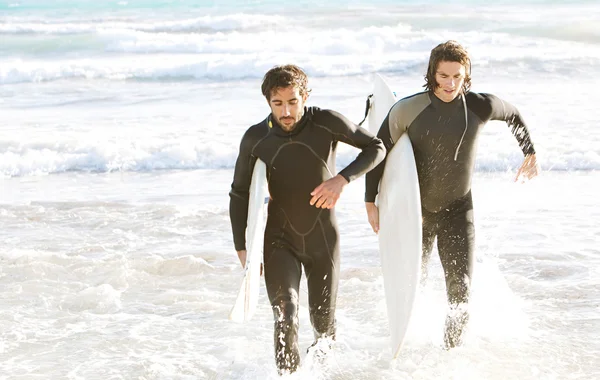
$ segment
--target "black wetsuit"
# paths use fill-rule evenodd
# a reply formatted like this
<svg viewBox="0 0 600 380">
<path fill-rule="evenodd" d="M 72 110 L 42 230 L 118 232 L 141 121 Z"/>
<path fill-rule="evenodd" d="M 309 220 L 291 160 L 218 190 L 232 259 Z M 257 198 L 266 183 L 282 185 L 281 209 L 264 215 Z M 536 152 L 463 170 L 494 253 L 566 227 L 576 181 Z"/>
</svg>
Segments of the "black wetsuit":
<svg viewBox="0 0 600 380">
<path fill-rule="evenodd" d="M 242 139 L 230 195 L 230 213 L 235 249 L 239 251 L 245 249 L 245 235 L 249 193 L 252 171 L 257 158 L 266 163 L 270 197 L 264 247 L 264 269 L 267 292 L 274 312 L 276 362 L 280 370 L 295 370 L 299 362 L 299 351 L 297 342 L 298 320 L 298 292 L 303 266 L 307 279 L 310 317 L 317 338 L 328 335 L 334 337 L 335 331 L 334 315 L 339 271 L 339 234 L 333 209 L 321 209 L 310 205 L 311 193 L 317 186 L 335 175 L 335 153 L 338 142 L 343 142 L 363 150 L 356 159 L 339 173 L 349 181 L 361 176 L 379 164 L 386 154 L 382 141 L 334 111 L 311 107 L 305 109 L 305 113 L 294 129 L 288 133 L 269 117 L 262 122 L 249 128 Z"/>
<path fill-rule="evenodd" d="M 491 94 L 481 94 L 470 92 L 446 104 L 431 92 L 423 92 L 400 100 L 393 106 L 378 133 L 389 151 L 404 132 L 408 133 L 414 151 L 419 180 L 423 218 L 423 262 L 425 267 L 437 235 L 440 258 L 445 274 L 448 301 L 453 309 L 468 301 L 474 258 L 474 229 L 471 184 L 475 161 L 477 140 L 484 125 L 490 120 L 502 120 L 508 123 L 524 155 L 535 153 L 526 125 L 517 109 L 508 103 Z M 451 347 L 459 343 L 468 313 L 451 311 L 455 318 L 448 317 L 445 339 L 447 345 Z M 385 166 L 385 161 L 366 175 L 366 185 L 365 202 L 374 202 L 378 191 L 378 186 Z"/>
</svg>

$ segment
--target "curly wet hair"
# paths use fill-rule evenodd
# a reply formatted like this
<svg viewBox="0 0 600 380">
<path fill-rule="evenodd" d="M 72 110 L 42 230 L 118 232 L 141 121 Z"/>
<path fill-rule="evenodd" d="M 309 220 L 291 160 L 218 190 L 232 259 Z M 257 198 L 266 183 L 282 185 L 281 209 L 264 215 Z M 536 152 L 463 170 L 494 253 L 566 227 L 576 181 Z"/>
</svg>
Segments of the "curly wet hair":
<svg viewBox="0 0 600 380">
<path fill-rule="evenodd" d="M 262 85 L 261 87 L 262 93 L 266 98 L 269 101 L 272 95 L 276 92 L 278 88 L 285 88 L 290 86 L 297 87 L 301 96 L 308 95 L 312 91 L 308 87 L 308 78 L 305 72 L 299 67 L 295 65 L 290 64 L 286 65 L 275 66 L 264 75 Z"/>
<path fill-rule="evenodd" d="M 461 64 L 465 67 L 465 78 L 463 84 L 463 92 L 466 93 L 470 90 L 471 84 L 471 61 L 468 53 L 466 49 L 456 41 L 450 40 L 436 46 L 431 52 L 427 72 L 424 78 L 426 83 L 423 86 L 427 91 L 434 92 L 438 85 L 435 78 L 437 69 L 440 62 L 446 61 L 451 62 L 457 62 Z"/>
</svg>

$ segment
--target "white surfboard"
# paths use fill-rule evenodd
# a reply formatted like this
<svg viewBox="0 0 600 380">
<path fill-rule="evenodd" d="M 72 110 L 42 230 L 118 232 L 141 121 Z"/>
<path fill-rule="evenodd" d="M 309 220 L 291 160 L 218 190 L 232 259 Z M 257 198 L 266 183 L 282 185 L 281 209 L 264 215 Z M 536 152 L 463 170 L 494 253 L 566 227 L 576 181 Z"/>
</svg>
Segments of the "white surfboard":
<svg viewBox="0 0 600 380">
<path fill-rule="evenodd" d="M 258 303 L 260 279 L 260 269 L 263 257 L 263 247 L 266 218 L 266 205 L 269 195 L 267 185 L 266 170 L 266 166 L 262 160 L 258 159 L 255 164 L 250 187 L 249 206 L 247 221 L 246 240 L 247 255 L 246 260 L 243 280 L 234 305 L 229 315 L 229 319 L 237 322 L 249 321 L 254 313 Z"/>
<path fill-rule="evenodd" d="M 395 359 L 398 355 L 407 331 L 419 284 L 421 273 L 422 241 L 422 221 L 419 184 L 413 149 L 408 134 L 404 133 L 388 154 L 384 172 L 379 187 L 378 203 L 380 229 L 378 235 L 388 316 L 390 328 L 392 354 Z M 389 111 L 396 101 L 396 97 L 382 77 L 377 74 L 374 79 L 374 89 L 371 109 L 368 116 L 369 128 L 373 133 L 377 133 Z"/>
</svg>

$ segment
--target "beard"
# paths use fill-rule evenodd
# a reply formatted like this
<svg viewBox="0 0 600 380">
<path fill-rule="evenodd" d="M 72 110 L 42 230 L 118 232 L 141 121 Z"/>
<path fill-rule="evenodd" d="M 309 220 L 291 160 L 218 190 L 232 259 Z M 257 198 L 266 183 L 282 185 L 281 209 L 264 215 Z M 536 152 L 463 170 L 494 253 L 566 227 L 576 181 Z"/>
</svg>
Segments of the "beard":
<svg viewBox="0 0 600 380">
<path fill-rule="evenodd" d="M 276 122 L 284 131 L 289 132 L 293 131 L 296 127 L 302 118 L 303 117 L 303 113 L 299 115 L 297 120 L 292 117 L 279 118 L 275 118 Z M 284 124 L 284 121 L 289 121 L 287 122 L 293 121 L 293 123 L 289 124 Z"/>
</svg>

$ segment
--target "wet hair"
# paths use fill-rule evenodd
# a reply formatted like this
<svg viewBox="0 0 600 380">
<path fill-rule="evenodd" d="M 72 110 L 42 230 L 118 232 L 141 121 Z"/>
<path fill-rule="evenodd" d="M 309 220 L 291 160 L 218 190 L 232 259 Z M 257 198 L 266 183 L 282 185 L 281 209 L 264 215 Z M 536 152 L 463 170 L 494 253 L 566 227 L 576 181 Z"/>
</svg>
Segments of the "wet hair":
<svg viewBox="0 0 600 380">
<path fill-rule="evenodd" d="M 471 84 L 471 62 L 468 53 L 465 48 L 455 41 L 451 40 L 437 45 L 431 52 L 427 72 L 424 78 L 426 84 L 422 86 L 428 91 L 433 92 L 439 86 L 435 78 L 439 63 L 444 61 L 453 62 L 457 62 L 461 64 L 465 67 L 465 76 L 463 84 L 463 92 L 466 93 L 470 90 Z"/>
<path fill-rule="evenodd" d="M 280 88 L 286 88 L 291 86 L 299 89 L 300 96 L 308 95 L 312 91 L 308 87 L 308 78 L 305 72 L 299 67 L 295 65 L 290 64 L 286 65 L 275 66 L 264 75 L 262 85 L 261 87 L 262 93 L 266 98 L 269 101 L 272 95 Z"/>
</svg>

